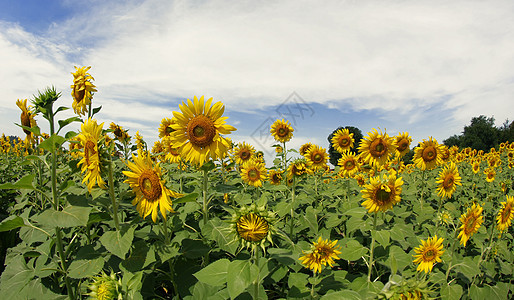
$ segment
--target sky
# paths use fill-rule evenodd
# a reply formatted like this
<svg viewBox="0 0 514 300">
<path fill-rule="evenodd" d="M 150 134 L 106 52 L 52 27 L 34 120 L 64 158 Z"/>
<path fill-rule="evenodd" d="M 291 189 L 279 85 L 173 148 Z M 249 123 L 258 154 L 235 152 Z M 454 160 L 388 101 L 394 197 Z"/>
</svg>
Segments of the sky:
<svg viewBox="0 0 514 300">
<path fill-rule="evenodd" d="M 514 1 L 438 1 L 402 1 L 398 0 L 364 1 L 194 1 L 140 0 L 113 1 L 93 0 L 78 1 L 0 0 L 0 131 L 8 135 L 24 135 L 18 126 L 20 111 L 15 103 L 17 99 L 31 99 L 38 91 L 52 85 L 63 94 L 56 105 L 72 107 L 71 89 L 74 67 L 89 66 L 98 92 L 94 94 L 93 106 L 103 106 L 96 118 L 107 125 L 113 122 L 140 134 L 151 144 L 158 138 L 158 128 L 163 117 L 171 118 L 182 102 L 201 95 L 224 103 L 227 123 L 238 129 L 228 136 L 235 142 L 246 142 L 265 152 L 268 161 L 273 154 L 273 139 L 265 133 L 275 119 L 290 120 L 295 135 L 287 147 L 298 148 L 307 141 L 328 148 L 327 136 L 339 126 L 355 126 L 366 136 L 374 127 L 395 136 L 400 132 L 409 132 L 413 140 L 412 146 L 432 136 L 440 142 L 455 134 L 459 134 L 474 116 L 494 117 L 498 127 L 507 119 L 512 120 L 514 85 Z M 38 124 L 45 130 L 45 119 L 38 117 Z M 61 113 L 62 119 L 72 115 L 72 110 Z"/>
</svg>

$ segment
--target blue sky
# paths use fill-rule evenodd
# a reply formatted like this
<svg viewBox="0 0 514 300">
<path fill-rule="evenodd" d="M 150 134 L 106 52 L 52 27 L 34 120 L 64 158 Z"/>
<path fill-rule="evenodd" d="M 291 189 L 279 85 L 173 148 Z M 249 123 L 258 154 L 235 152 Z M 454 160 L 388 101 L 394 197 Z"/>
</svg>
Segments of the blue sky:
<svg viewBox="0 0 514 300">
<path fill-rule="evenodd" d="M 151 143 L 157 139 L 157 129 L 162 118 L 171 116 L 181 102 L 196 95 L 224 102 L 227 122 L 239 129 L 230 136 L 235 142 L 245 141 L 269 151 L 272 141 L 255 140 L 255 131 L 270 118 L 289 118 L 277 111 L 278 107 L 294 109 L 298 97 L 308 110 L 305 115 L 292 121 L 295 131 L 291 146 L 297 147 L 308 141 L 327 147 L 327 136 L 338 126 L 356 126 L 365 134 L 375 128 L 380 128 L 392 136 L 407 130 L 413 138 L 413 146 L 431 135 L 440 142 L 454 134 L 459 134 L 472 117 L 480 115 L 493 116 L 499 125 L 512 116 L 514 83 L 514 1 L 484 1 L 325 1 L 322 6 L 316 1 L 174 1 L 154 0 L 122 1 L 14 1 L 0 0 L 0 90 L 0 126 L 5 134 L 21 135 L 22 131 L 13 124 L 19 122 L 19 111 L 15 104 L 16 99 L 30 98 L 40 89 L 54 84 L 63 94 L 58 105 L 71 106 L 70 88 L 73 66 L 90 66 L 98 91 L 94 98 L 95 105 L 104 107 L 97 118 L 107 124 L 114 120 L 134 133 L 138 130 Z"/>
</svg>

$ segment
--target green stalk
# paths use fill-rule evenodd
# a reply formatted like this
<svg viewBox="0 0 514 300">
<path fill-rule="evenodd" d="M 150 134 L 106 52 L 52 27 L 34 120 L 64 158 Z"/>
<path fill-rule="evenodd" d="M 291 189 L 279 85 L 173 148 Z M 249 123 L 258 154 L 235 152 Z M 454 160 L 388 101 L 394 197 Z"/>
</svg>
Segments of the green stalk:
<svg viewBox="0 0 514 300">
<path fill-rule="evenodd" d="M 109 194 L 111 199 L 112 205 L 112 212 L 116 230 L 119 231 L 118 209 L 118 206 L 116 201 L 114 189 L 113 168 L 112 156 L 109 153 L 108 174 Z"/>
<path fill-rule="evenodd" d="M 371 232 L 372 240 L 371 246 L 370 249 L 370 256 L 368 268 L 368 282 L 371 282 L 371 276 L 373 264 L 374 263 L 373 259 L 375 243 L 375 239 L 373 233 L 376 229 L 377 217 L 377 212 L 374 213 L 373 224 L 373 228 Z"/>
<path fill-rule="evenodd" d="M 207 192 L 208 176 L 208 172 L 205 168 L 203 171 L 203 180 L 202 184 L 203 196 L 203 221 L 204 225 L 207 224 L 208 220 L 208 209 Z"/>
<path fill-rule="evenodd" d="M 287 160 L 286 156 L 287 156 L 286 146 L 286 142 L 283 142 L 283 167 L 284 169 L 282 170 L 286 171 L 287 169 Z"/>
<path fill-rule="evenodd" d="M 292 188 L 291 193 L 291 210 L 290 229 L 290 234 L 291 240 L 293 235 L 294 221 L 294 209 L 295 195 L 296 179 L 294 174 L 293 176 Z"/>
<path fill-rule="evenodd" d="M 421 209 L 423 209 L 423 205 L 424 191 L 425 183 L 424 185 L 425 171 L 424 169 L 422 172 L 421 182 L 422 181 L 421 193 L 420 200 Z"/>
<path fill-rule="evenodd" d="M 458 242 L 457 238 L 458 236 L 458 232 L 459 231 L 455 230 L 454 238 L 452 244 L 452 246 L 450 252 L 450 260 L 446 274 L 446 280 L 448 283 L 448 279 L 449 275 L 452 265 L 453 261 L 453 257 L 455 246 Z"/>
<path fill-rule="evenodd" d="M 253 252 L 255 266 L 257 266 L 257 270 L 256 278 L 253 285 L 253 299 L 258 299 L 259 295 L 259 289 L 260 275 L 259 260 L 260 252 L 258 247 L 256 247 Z"/>
<path fill-rule="evenodd" d="M 317 279 L 318 280 L 316 272 L 313 272 L 313 279 L 314 279 L 312 284 L 311 285 L 311 289 L 310 293 L 311 299 L 316 299 L 316 296 L 315 287 L 317 283 Z"/>
</svg>

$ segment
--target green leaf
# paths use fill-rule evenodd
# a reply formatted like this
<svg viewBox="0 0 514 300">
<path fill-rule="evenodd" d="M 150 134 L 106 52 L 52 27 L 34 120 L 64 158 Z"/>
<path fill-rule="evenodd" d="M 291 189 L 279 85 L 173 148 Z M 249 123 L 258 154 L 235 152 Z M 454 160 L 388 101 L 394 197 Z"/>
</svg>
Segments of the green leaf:
<svg viewBox="0 0 514 300">
<path fill-rule="evenodd" d="M 122 264 L 128 271 L 132 272 L 136 272 L 142 270 L 151 263 L 155 261 L 155 251 L 150 251 L 149 252 L 150 248 L 144 240 L 139 240 L 133 244 L 133 248 L 131 252 L 129 257 L 122 262 Z"/>
<path fill-rule="evenodd" d="M 0 189 L 26 189 L 35 190 L 35 188 L 33 185 L 33 181 L 36 175 L 34 174 L 28 174 L 23 177 L 19 180 L 13 184 L 14 183 L 5 183 L 0 185 Z"/>
<path fill-rule="evenodd" d="M 19 299 L 19 294 L 22 290 L 30 281 L 34 275 L 34 269 L 33 269 L 26 265 L 25 259 L 22 255 L 18 255 L 18 256 L 9 261 L 6 265 L 6 267 L 1 276 L 0 281 L 0 293 L 2 294 L 2 298 L 7 299 Z"/>
<path fill-rule="evenodd" d="M 311 206 L 307 207 L 307 208 L 303 217 L 311 231 L 316 235 L 318 234 L 318 226 L 316 213 L 314 209 Z"/>
<path fill-rule="evenodd" d="M 348 216 L 361 218 L 365 215 L 367 214 L 367 210 L 363 207 L 357 207 L 350 209 L 343 212 L 343 214 Z"/>
<path fill-rule="evenodd" d="M 350 240 L 346 239 L 341 242 L 342 246 L 341 254 L 340 257 L 347 260 L 352 261 L 358 260 L 368 252 L 368 249 L 361 245 L 357 240 L 351 239 Z"/>
<path fill-rule="evenodd" d="M 390 232 L 387 230 L 382 230 L 378 231 L 372 231 L 372 235 L 378 243 L 384 247 L 385 248 L 389 245 L 390 237 Z"/>
<path fill-rule="evenodd" d="M 101 110 L 102 106 L 98 106 L 100 107 L 93 108 L 92 113 L 91 117 L 92 116 L 93 116 Z"/>
<path fill-rule="evenodd" d="M 465 276 L 471 281 L 473 277 L 474 277 L 480 273 L 480 270 L 478 266 L 478 261 L 479 257 L 478 256 L 474 259 L 470 257 L 464 257 L 461 262 L 455 265 L 455 269 L 459 272 L 463 274 Z"/>
<path fill-rule="evenodd" d="M 212 160 L 209 160 L 209 161 L 201 166 L 200 169 L 204 171 L 208 171 L 207 172 L 214 169 L 216 166 Z"/>
<path fill-rule="evenodd" d="M 59 128 L 57 131 L 58 134 L 62 128 L 69 124 L 73 122 L 79 122 L 82 120 L 79 117 L 75 116 L 73 117 L 71 117 L 64 120 L 58 120 Z"/>
<path fill-rule="evenodd" d="M 67 228 L 67 227 L 86 226 L 89 218 L 89 214 L 92 208 L 88 207 L 75 206 L 69 205 L 61 211 L 57 211 L 53 209 L 48 209 L 44 211 L 39 215 L 34 218 L 37 222 L 43 225 L 47 226 Z"/>
<path fill-rule="evenodd" d="M 331 293 L 328 293 L 319 299 L 324 300 L 337 299 L 356 300 L 360 300 L 362 296 L 358 293 L 354 291 L 348 290 L 344 290 L 342 291 L 335 292 Z"/>
<path fill-rule="evenodd" d="M 254 278 L 252 277 L 258 275 L 259 271 L 249 260 L 238 260 L 231 262 L 228 271 L 226 281 L 227 279 L 227 288 L 229 292 L 231 299 L 235 298 L 243 292 L 252 282 Z"/>
<path fill-rule="evenodd" d="M 198 193 L 192 193 L 187 195 L 186 195 L 182 197 L 175 199 L 172 200 L 173 205 L 174 204 L 177 204 L 189 202 L 193 202 L 197 200 L 198 196 Z"/>
<path fill-rule="evenodd" d="M 39 148 L 49 151 L 52 151 L 52 147 L 55 146 L 55 148 L 60 148 L 61 146 L 66 140 L 64 137 L 55 134 L 53 135 L 39 144 Z"/>
<path fill-rule="evenodd" d="M 125 259 L 126 254 L 129 250 L 133 240 L 135 227 L 130 227 L 126 232 L 122 233 L 119 231 L 110 231 L 106 232 L 100 237 L 100 241 L 103 246 L 111 253 L 121 258 L 121 259 Z"/>
<path fill-rule="evenodd" d="M 84 260 L 86 259 L 72 261 L 69 267 L 69 271 L 68 275 L 69 277 L 79 279 L 93 276 L 99 273 L 102 269 L 104 265 L 104 260 L 101 256 L 97 258 Z"/>
<path fill-rule="evenodd" d="M 54 115 L 61 111 L 64 111 L 69 109 L 69 107 L 68 107 L 61 106 L 55 110 Z"/>
<path fill-rule="evenodd" d="M 218 219 L 214 219 L 209 221 L 212 227 L 211 235 L 221 249 L 228 252 L 232 254 L 236 253 L 238 247 L 238 243 L 234 241 L 234 239 L 230 236 L 230 232 L 226 226 L 227 225 Z"/>
<path fill-rule="evenodd" d="M 202 257 L 210 251 L 210 247 L 204 244 L 202 241 L 198 240 L 184 239 L 182 242 L 183 249 L 182 250 L 183 255 L 188 258 L 197 258 Z"/>
<path fill-rule="evenodd" d="M 444 300 L 453 300 L 458 299 L 462 296 L 463 292 L 462 286 L 461 286 L 457 284 L 451 285 L 443 284 L 442 288 L 441 289 L 441 299 Z"/>
<path fill-rule="evenodd" d="M 7 218 L 3 220 L 0 224 L 0 232 L 8 231 L 14 229 L 25 226 L 24 219 L 20 217 L 12 215 Z"/>
<path fill-rule="evenodd" d="M 208 284 L 212 286 L 216 286 L 223 285 L 227 280 L 228 269 L 231 262 L 227 259 L 220 259 L 210 264 L 204 268 L 197 272 L 193 274 L 199 281 Z"/>
</svg>

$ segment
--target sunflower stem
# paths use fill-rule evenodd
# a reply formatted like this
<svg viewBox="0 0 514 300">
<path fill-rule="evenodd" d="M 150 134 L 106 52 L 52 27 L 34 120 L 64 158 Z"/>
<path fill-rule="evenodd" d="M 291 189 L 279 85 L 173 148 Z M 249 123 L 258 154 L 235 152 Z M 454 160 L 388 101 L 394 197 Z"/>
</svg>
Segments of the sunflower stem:
<svg viewBox="0 0 514 300">
<path fill-rule="evenodd" d="M 294 174 L 293 177 L 292 187 L 291 194 L 291 210 L 290 229 L 290 236 L 292 240 L 293 238 L 294 220 L 294 207 L 295 197 L 296 179 Z"/>
<path fill-rule="evenodd" d="M 313 272 L 313 283 L 311 285 L 311 289 L 310 293 L 311 299 L 316 299 L 316 296 L 315 287 L 317 283 L 317 279 L 318 280 L 316 272 Z"/>
<path fill-rule="evenodd" d="M 162 223 L 163 229 L 163 233 L 165 240 L 165 245 L 169 245 L 170 242 L 168 230 L 168 225 L 167 220 L 164 215 L 163 218 Z"/>
<path fill-rule="evenodd" d="M 112 205 L 112 212 L 116 230 L 119 231 L 118 209 L 114 191 L 113 167 L 112 157 L 113 156 L 109 155 L 108 171 L 108 175 L 109 193 L 111 199 Z"/>
<path fill-rule="evenodd" d="M 258 299 L 259 297 L 259 290 L 260 274 L 259 261 L 260 251 L 259 247 L 255 247 L 253 251 L 253 259 L 254 263 L 257 268 L 258 272 L 256 272 L 256 278 L 253 285 L 253 299 Z"/>
<path fill-rule="evenodd" d="M 446 274 L 446 280 L 448 283 L 448 279 L 449 275 L 452 265 L 453 261 L 453 256 L 456 243 L 457 245 L 458 232 L 459 231 L 455 230 L 454 239 L 452 240 L 456 241 L 452 243 L 452 246 L 450 252 L 450 260 Z"/>
<path fill-rule="evenodd" d="M 203 180 L 202 184 L 203 196 L 203 224 L 206 225 L 208 221 L 208 211 L 207 192 L 208 176 L 208 172 L 205 168 L 203 171 Z"/>
<path fill-rule="evenodd" d="M 423 209 L 423 205 L 424 191 L 425 184 L 424 180 L 425 176 L 425 170 L 422 171 L 421 182 L 422 183 L 421 192 L 420 201 L 421 209 Z"/>
<path fill-rule="evenodd" d="M 286 142 L 283 142 L 283 166 L 284 170 L 287 170 L 287 157 Z"/>
<path fill-rule="evenodd" d="M 371 244 L 370 251 L 370 255 L 368 269 L 368 282 L 371 282 L 371 276 L 373 264 L 374 263 L 373 259 L 375 243 L 374 233 L 376 229 L 377 217 L 377 212 L 374 213 L 373 222 L 373 228 L 371 232 L 372 241 Z"/>
</svg>

